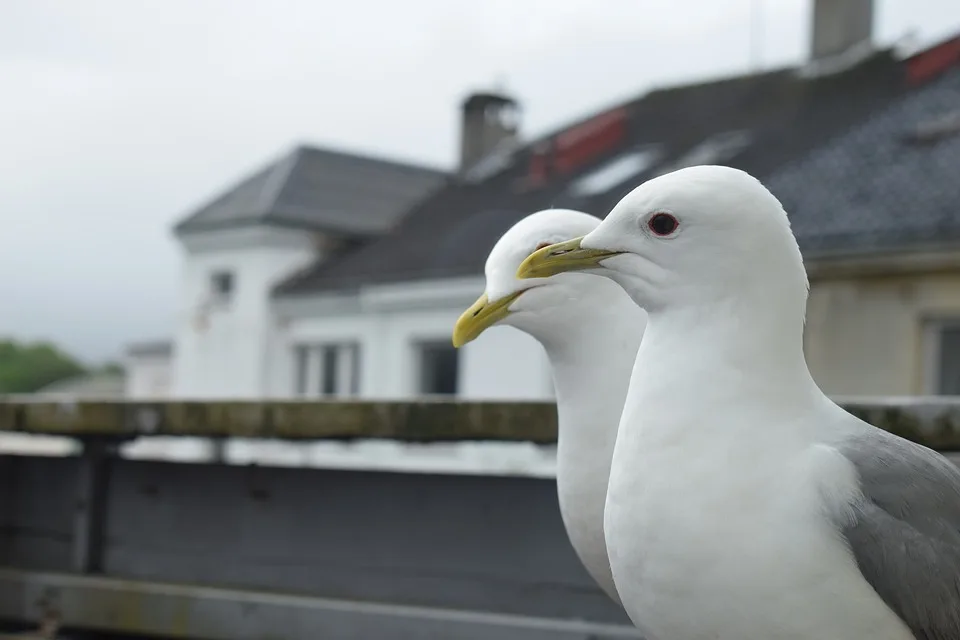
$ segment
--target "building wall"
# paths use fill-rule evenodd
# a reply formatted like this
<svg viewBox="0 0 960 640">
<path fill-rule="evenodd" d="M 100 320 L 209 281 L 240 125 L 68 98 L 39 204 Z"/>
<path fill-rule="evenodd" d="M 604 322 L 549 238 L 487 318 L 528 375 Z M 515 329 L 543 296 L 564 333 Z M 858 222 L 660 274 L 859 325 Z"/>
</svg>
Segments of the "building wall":
<svg viewBox="0 0 960 640">
<path fill-rule="evenodd" d="M 274 285 L 314 260 L 317 254 L 315 237 L 305 232 L 261 227 L 206 233 L 183 238 L 183 258 L 173 366 L 173 394 L 179 397 L 260 397 L 268 395 L 269 382 L 266 377 L 270 351 L 278 329 L 270 309 L 270 293 Z M 217 269 L 233 272 L 234 289 L 229 302 L 204 308 L 203 303 L 209 299 L 210 277 Z"/>
<path fill-rule="evenodd" d="M 483 291 L 483 279 L 472 278 L 369 287 L 349 297 L 321 296 L 306 302 L 277 304 L 277 313 L 286 327 L 271 356 L 272 369 L 269 375 L 275 396 L 293 395 L 296 365 L 293 356 L 296 345 L 351 342 L 359 344 L 361 352 L 359 396 L 367 398 L 398 399 L 419 395 L 418 344 L 427 341 L 449 344 L 454 324 L 458 317 Z M 458 352 L 458 397 L 473 399 L 544 399 L 552 397 L 549 367 L 540 345 L 530 337 L 510 327 L 495 327 Z"/>
<path fill-rule="evenodd" d="M 449 342 L 454 321 L 482 292 L 482 277 L 370 286 L 340 294 L 324 294 L 305 299 L 269 300 L 272 284 L 314 258 L 313 245 L 302 237 L 273 235 L 272 242 L 241 246 L 226 244 L 194 252 L 185 259 L 183 296 L 177 336 L 177 355 L 172 363 L 146 359 L 131 363 L 128 392 L 131 397 L 155 397 L 162 392 L 164 375 L 174 378 L 167 388 L 175 396 L 296 397 L 296 346 L 351 342 L 360 347 L 359 398 L 403 399 L 418 395 L 418 341 Z M 808 363 L 817 382 L 829 395 L 915 395 L 935 392 L 938 343 L 935 328 L 940 321 L 960 320 L 960 269 L 892 275 L 869 275 L 855 271 L 842 275 L 812 275 L 805 339 Z M 495 327 L 459 351 L 457 396 L 464 399 L 551 399 L 553 394 L 548 362 L 538 342 L 511 327 Z M 206 285 L 211 268 L 232 267 L 238 276 L 235 306 L 212 313 L 205 331 L 196 330 L 193 310 Z"/>
<path fill-rule="evenodd" d="M 814 377 L 826 393 L 834 395 L 920 395 L 934 392 L 936 377 L 936 347 L 933 330 L 939 321 L 960 319 L 960 271 L 889 276 L 850 276 L 812 279 L 807 319 L 806 346 L 807 359 Z"/>
<path fill-rule="evenodd" d="M 170 395 L 172 388 L 172 356 L 168 354 L 145 354 L 141 355 L 128 355 L 125 364 L 125 397 L 135 400 L 165 398 Z"/>
</svg>

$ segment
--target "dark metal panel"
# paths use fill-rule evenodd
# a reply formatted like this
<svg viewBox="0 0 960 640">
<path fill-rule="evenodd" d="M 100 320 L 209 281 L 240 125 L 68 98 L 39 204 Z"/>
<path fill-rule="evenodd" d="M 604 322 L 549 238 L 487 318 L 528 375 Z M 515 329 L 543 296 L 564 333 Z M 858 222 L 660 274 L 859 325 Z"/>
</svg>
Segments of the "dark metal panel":
<svg viewBox="0 0 960 640">
<path fill-rule="evenodd" d="M 554 640 L 612 640 L 616 638 L 641 638 L 636 629 L 627 626 L 403 606 L 366 603 L 259 592 L 144 583 L 96 577 L 0 570 L 0 618 L 38 620 L 53 615 L 65 626 L 89 630 L 154 635 L 167 638 L 201 638 L 205 640 L 260 640 L 264 638 L 282 638 L 286 640 L 316 640 L 321 637 L 342 640 Z"/>
<path fill-rule="evenodd" d="M 114 470 L 105 565 L 107 574 L 138 578 L 266 587 L 345 598 L 603 620 L 624 620 L 622 612 L 593 584 L 571 549 L 560 519 L 554 481 L 537 479 L 170 464 L 120 461 Z"/>
<path fill-rule="evenodd" d="M 573 552 L 560 520 L 554 481 L 547 479 L 361 472 L 111 460 L 102 564 L 105 574 L 124 578 L 283 590 L 338 598 L 626 623 L 626 617 L 590 579 Z M 17 483 L 12 536 L 5 552 L 10 564 L 23 569 L 72 571 L 72 531 L 78 473 L 77 459 L 23 458 L 15 460 Z"/>
<path fill-rule="evenodd" d="M 101 571 L 104 542 L 103 537 L 108 517 L 107 496 L 109 489 L 109 475 L 112 462 L 111 458 L 115 448 L 111 443 L 95 440 L 90 440 L 84 443 L 79 462 L 73 527 L 73 570 L 82 573 L 92 573 Z"/>
<path fill-rule="evenodd" d="M 6 564 L 42 570 L 64 570 L 71 566 L 75 497 L 79 458 L 41 458 L 14 456 L 0 456 L 0 471 L 10 479 L 9 490 L 3 509 L 6 521 L 0 554 Z"/>
<path fill-rule="evenodd" d="M 0 565 L 7 565 L 11 564 L 10 550 L 12 542 L 12 531 L 14 519 L 14 511 L 13 501 L 18 493 L 16 484 L 17 480 L 17 475 L 13 466 L 9 461 L 9 457 L 0 456 Z"/>
</svg>

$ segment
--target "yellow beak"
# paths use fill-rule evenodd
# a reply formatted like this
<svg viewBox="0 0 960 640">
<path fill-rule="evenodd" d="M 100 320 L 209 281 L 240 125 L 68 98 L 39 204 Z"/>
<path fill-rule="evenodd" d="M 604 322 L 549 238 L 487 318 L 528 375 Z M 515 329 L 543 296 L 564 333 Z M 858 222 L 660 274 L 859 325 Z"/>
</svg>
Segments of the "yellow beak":
<svg viewBox="0 0 960 640">
<path fill-rule="evenodd" d="M 459 348 L 481 335 L 487 328 L 509 315 L 509 305 L 521 295 L 524 291 L 518 291 L 490 303 L 484 294 L 460 316 L 456 323 L 453 331 L 452 340 L 454 347 Z"/>
<path fill-rule="evenodd" d="M 602 260 L 623 253 L 619 251 L 583 248 L 581 246 L 582 237 L 541 248 L 528 256 L 520 265 L 516 275 L 517 279 L 543 278 L 552 276 L 564 272 L 596 268 Z"/>
</svg>

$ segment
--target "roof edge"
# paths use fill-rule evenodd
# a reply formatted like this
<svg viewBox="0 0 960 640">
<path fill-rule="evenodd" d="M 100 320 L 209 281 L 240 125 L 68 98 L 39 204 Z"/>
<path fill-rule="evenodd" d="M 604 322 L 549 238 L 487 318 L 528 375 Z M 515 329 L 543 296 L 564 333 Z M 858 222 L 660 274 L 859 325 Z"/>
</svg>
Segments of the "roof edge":
<svg viewBox="0 0 960 640">
<path fill-rule="evenodd" d="M 546 133 L 526 141 L 522 141 L 521 148 L 529 148 L 548 141 L 560 133 L 584 124 L 605 113 L 629 106 L 640 100 L 666 93 L 694 88 L 733 82 L 748 76 L 763 76 L 790 73 L 798 73 L 804 66 L 803 62 L 795 64 L 786 64 L 754 72 L 727 72 L 693 81 L 660 85 L 653 83 L 644 90 L 632 93 L 630 98 L 621 98 L 607 103 L 601 107 L 590 111 L 588 115 L 570 120 L 564 125 L 552 128 Z M 875 47 L 871 53 L 853 65 L 826 77 L 836 77 L 855 70 L 866 64 L 884 57 L 894 58 L 894 47 Z M 810 82 L 817 82 L 821 77 L 804 78 Z"/>
<path fill-rule="evenodd" d="M 810 279 L 857 276 L 863 277 L 960 270 L 960 256 L 957 252 L 959 241 L 949 241 L 921 243 L 884 250 L 852 251 L 838 251 L 813 253 L 804 259 Z"/>
<path fill-rule="evenodd" d="M 452 175 L 456 172 L 451 169 L 428 164 L 410 159 L 384 154 L 379 155 L 372 151 L 349 151 L 319 144 L 312 144 L 305 142 L 299 142 L 294 149 L 298 152 L 313 151 L 349 159 L 356 159 L 388 165 L 435 174 L 439 177 Z"/>
<path fill-rule="evenodd" d="M 217 191 L 215 195 L 204 200 L 200 205 L 196 206 L 178 222 L 173 225 L 172 231 L 175 238 L 196 228 L 205 228 L 205 223 L 195 221 L 198 214 L 263 172 L 268 172 L 266 180 L 271 185 L 273 198 L 279 192 L 296 163 L 300 150 L 297 146 L 292 149 L 277 155 L 270 160 L 261 164 L 255 169 L 246 171 L 241 178 L 230 183 L 228 187 Z M 265 199 L 261 193 L 257 208 L 244 218 L 263 218 L 269 209 L 264 207 Z M 279 188 L 274 188 L 274 182 L 279 182 Z"/>
<path fill-rule="evenodd" d="M 156 340 L 152 341 L 147 341 L 132 343 L 128 344 L 125 349 L 125 355 L 130 356 L 157 356 L 172 355 L 174 348 L 174 344 L 172 340 Z"/>
</svg>

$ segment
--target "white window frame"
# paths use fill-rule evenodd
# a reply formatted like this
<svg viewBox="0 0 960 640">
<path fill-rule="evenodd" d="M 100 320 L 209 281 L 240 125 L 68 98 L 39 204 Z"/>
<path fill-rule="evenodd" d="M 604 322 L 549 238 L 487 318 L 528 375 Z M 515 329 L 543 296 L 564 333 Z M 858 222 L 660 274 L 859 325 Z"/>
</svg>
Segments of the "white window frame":
<svg viewBox="0 0 960 640">
<path fill-rule="evenodd" d="M 924 395 L 936 396 L 941 395 L 939 391 L 941 384 L 940 374 L 942 346 L 942 332 L 947 329 L 960 329 L 960 314 L 956 315 L 946 315 L 926 318 L 923 323 L 923 377 L 922 386 Z"/>
<path fill-rule="evenodd" d="M 294 396 L 301 398 L 324 398 L 355 397 L 360 394 L 361 348 L 359 341 L 336 341 L 338 342 L 302 343 L 294 345 Z M 333 370 L 328 372 L 325 360 L 332 357 Z"/>
<path fill-rule="evenodd" d="M 453 393 L 447 394 L 432 392 L 428 392 L 423 389 L 424 365 L 424 357 L 426 348 L 434 346 L 445 346 L 450 343 L 448 339 L 438 338 L 419 338 L 413 341 L 414 363 L 415 368 L 413 378 L 415 385 L 413 390 L 415 395 L 422 396 L 455 397 L 459 396 L 462 386 L 462 378 L 460 368 L 462 360 L 460 351 L 450 345 L 450 349 L 456 353 L 457 366 L 455 383 Z"/>
<path fill-rule="evenodd" d="M 568 189 L 571 194 L 577 196 L 591 196 L 608 193 L 630 180 L 636 181 L 643 174 L 647 172 L 661 159 L 662 153 L 660 147 L 656 145 L 647 145 L 626 151 L 574 181 Z"/>
</svg>

